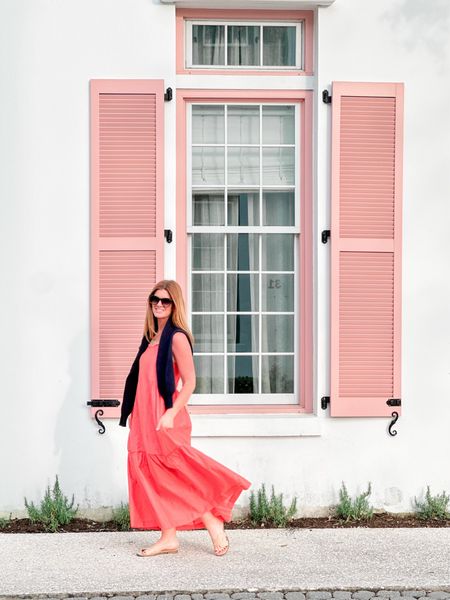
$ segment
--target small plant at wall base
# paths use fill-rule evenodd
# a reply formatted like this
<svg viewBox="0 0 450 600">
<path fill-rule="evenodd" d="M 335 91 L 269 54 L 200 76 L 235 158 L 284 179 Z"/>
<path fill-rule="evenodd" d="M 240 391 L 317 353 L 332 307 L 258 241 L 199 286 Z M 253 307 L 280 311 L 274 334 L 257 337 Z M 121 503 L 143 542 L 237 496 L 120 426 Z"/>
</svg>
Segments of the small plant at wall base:
<svg viewBox="0 0 450 600">
<path fill-rule="evenodd" d="M 129 505 L 121 502 L 120 507 L 113 510 L 112 519 L 117 526 L 120 530 L 125 531 L 130 529 L 130 520 Z"/>
<path fill-rule="evenodd" d="M 255 496 L 253 489 L 250 493 L 250 506 L 249 515 L 251 522 L 255 525 L 266 526 L 285 527 L 295 514 L 297 500 L 295 496 L 289 508 L 286 508 L 283 503 L 283 494 L 276 495 L 273 484 L 270 499 L 268 499 L 264 483 L 261 487 L 257 492 Z"/>
<path fill-rule="evenodd" d="M 373 516 L 373 509 L 369 504 L 368 497 L 371 493 L 371 483 L 369 482 L 367 491 L 361 494 L 352 500 L 348 492 L 344 482 L 343 481 L 339 494 L 339 502 L 335 508 L 335 516 L 341 520 L 350 521 L 370 520 Z"/>
<path fill-rule="evenodd" d="M 33 502 L 28 502 L 26 496 L 24 499 L 25 505 L 27 509 L 29 518 L 33 522 L 37 522 L 42 523 L 46 531 L 52 532 L 56 532 L 60 526 L 70 523 L 75 516 L 78 510 L 78 505 L 74 510 L 74 494 L 70 503 L 67 498 L 62 492 L 59 483 L 57 474 L 52 491 L 48 485 L 45 494 L 38 509 Z"/>
<path fill-rule="evenodd" d="M 433 496 L 430 491 L 430 486 L 427 486 L 427 490 L 425 496 L 425 500 L 421 502 L 414 498 L 415 509 L 418 517 L 425 520 L 442 520 L 450 518 L 450 514 L 448 511 L 448 505 L 450 501 L 450 496 L 444 491 L 440 494 Z"/>
</svg>

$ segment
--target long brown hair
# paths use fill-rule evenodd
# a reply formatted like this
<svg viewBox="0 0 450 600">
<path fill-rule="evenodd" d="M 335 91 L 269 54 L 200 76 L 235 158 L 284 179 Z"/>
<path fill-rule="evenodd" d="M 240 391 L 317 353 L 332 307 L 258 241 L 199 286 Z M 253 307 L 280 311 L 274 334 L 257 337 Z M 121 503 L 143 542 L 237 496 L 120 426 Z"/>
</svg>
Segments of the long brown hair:
<svg viewBox="0 0 450 600">
<path fill-rule="evenodd" d="M 170 317 L 174 325 L 184 330 L 191 341 L 192 345 L 194 344 L 194 339 L 187 322 L 185 305 L 180 285 L 174 280 L 162 280 L 154 285 L 149 295 L 149 299 L 157 290 L 165 289 L 168 293 L 173 301 Z M 157 320 L 153 313 L 152 308 L 148 298 L 146 316 L 144 328 L 144 335 L 149 342 L 155 337 L 156 333 Z"/>
</svg>

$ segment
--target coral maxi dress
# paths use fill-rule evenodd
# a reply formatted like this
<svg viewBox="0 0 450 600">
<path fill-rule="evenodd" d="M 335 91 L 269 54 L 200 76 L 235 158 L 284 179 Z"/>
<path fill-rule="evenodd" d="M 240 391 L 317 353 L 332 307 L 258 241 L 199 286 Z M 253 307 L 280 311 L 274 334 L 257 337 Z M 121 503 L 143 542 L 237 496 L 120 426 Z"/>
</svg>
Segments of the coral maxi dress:
<svg viewBox="0 0 450 600">
<path fill-rule="evenodd" d="M 134 406 L 130 418 L 130 430 L 128 440 L 128 484 L 131 527 L 141 529 L 196 529 L 205 527 L 200 516 L 209 511 L 226 522 L 230 520 L 233 506 L 242 491 L 250 487 L 249 481 L 191 446 L 191 420 L 185 405 L 175 417 L 173 429 L 156 431 L 156 426 L 165 409 L 164 401 L 158 390 L 156 371 L 157 343 L 149 346 L 140 357 L 138 382 Z M 180 374 L 175 362 L 174 367 L 175 382 L 178 386 Z M 174 391 L 173 400 L 177 397 L 179 391 Z"/>
</svg>

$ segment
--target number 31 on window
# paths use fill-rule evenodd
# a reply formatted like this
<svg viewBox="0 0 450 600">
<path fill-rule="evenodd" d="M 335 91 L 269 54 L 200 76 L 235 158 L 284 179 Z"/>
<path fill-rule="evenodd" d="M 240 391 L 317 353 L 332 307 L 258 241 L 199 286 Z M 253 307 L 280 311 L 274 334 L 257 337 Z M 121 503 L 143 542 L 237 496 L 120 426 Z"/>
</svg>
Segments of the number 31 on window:
<svg viewBox="0 0 450 600">
<path fill-rule="evenodd" d="M 269 282 L 268 288 L 271 289 L 281 288 L 282 286 L 280 279 L 270 279 Z"/>
</svg>

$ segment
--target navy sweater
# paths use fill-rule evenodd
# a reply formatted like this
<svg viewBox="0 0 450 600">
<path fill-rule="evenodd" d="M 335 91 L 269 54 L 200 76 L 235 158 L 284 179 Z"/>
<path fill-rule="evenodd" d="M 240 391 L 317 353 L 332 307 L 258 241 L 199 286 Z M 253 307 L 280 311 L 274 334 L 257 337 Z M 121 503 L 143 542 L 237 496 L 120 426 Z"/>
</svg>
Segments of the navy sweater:
<svg viewBox="0 0 450 600">
<path fill-rule="evenodd" d="M 163 397 L 166 409 L 173 407 L 172 397 L 175 390 L 175 381 L 173 367 L 172 342 L 173 335 L 178 331 L 184 333 L 188 339 L 193 353 L 193 349 L 189 337 L 184 330 L 175 326 L 170 318 L 166 324 L 161 334 L 157 356 L 156 365 L 158 388 L 160 394 Z M 119 425 L 125 427 L 129 416 L 133 409 L 139 376 L 139 365 L 140 357 L 150 344 L 144 336 L 135 359 L 126 380 L 125 384 Z"/>
</svg>

